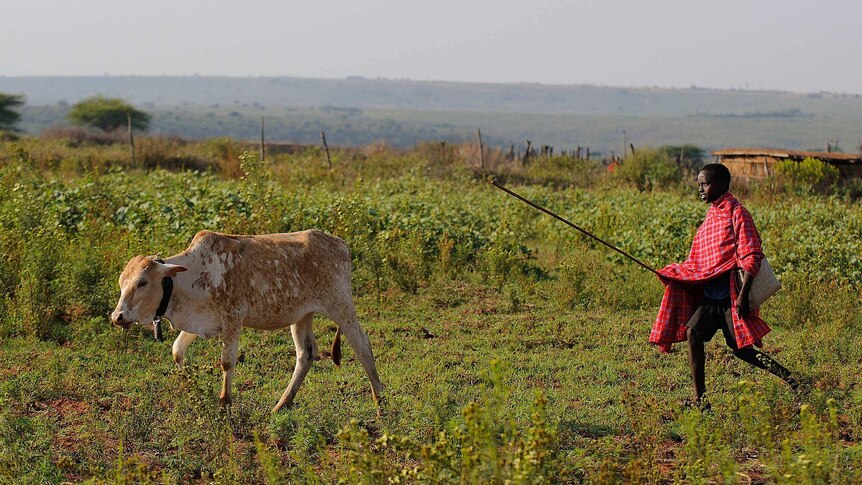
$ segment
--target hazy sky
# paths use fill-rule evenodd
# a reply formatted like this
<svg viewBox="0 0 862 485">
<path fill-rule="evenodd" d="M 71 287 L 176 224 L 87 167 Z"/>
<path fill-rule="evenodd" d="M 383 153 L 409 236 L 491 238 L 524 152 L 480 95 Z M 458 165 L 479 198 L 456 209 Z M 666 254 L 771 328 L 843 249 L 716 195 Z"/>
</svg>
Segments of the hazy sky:
<svg viewBox="0 0 862 485">
<path fill-rule="evenodd" d="M 287 76 L 341 78 L 349 75 L 405 79 L 636 86 L 741 88 L 862 93 L 862 0 L 651 0 L 633 1 L 593 0 L 353 0 L 137 0 L 0 0 L 0 11 L 4 12 L 0 34 L 0 75 L 174 75 Z"/>
</svg>

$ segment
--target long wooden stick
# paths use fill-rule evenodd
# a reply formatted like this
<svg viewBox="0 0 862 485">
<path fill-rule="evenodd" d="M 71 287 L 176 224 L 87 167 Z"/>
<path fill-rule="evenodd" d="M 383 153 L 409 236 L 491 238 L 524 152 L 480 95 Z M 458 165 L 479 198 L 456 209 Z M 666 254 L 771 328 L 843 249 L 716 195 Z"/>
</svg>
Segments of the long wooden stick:
<svg viewBox="0 0 862 485">
<path fill-rule="evenodd" d="M 495 179 L 491 179 L 490 183 L 499 189 L 529 205 L 551 216 L 577 230 L 589 237 L 597 241 L 610 248 L 655 274 L 661 276 L 657 271 L 631 255 L 580 227 L 558 215 L 512 191 L 496 181 Z"/>
</svg>

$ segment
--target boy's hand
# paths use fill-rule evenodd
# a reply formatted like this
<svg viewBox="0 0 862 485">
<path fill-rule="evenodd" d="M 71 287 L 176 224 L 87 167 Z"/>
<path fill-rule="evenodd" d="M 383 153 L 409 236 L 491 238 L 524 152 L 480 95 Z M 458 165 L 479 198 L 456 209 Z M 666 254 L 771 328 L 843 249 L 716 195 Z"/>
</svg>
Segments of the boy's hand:
<svg viewBox="0 0 862 485">
<path fill-rule="evenodd" d="M 750 308 L 749 293 L 753 279 L 748 271 L 742 271 L 742 276 L 741 287 L 738 291 L 738 295 L 735 304 L 738 315 L 743 318 L 747 317 L 751 310 Z"/>
<path fill-rule="evenodd" d="M 750 304 L 747 292 L 740 292 L 740 293 L 735 304 L 737 311 L 738 315 L 743 318 L 747 317 L 750 312 Z"/>
</svg>

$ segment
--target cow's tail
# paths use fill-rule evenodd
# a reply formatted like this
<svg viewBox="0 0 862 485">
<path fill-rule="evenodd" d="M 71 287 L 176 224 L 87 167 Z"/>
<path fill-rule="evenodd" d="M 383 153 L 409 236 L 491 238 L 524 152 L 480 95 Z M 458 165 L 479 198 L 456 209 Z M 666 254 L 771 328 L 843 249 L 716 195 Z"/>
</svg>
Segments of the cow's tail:
<svg viewBox="0 0 862 485">
<path fill-rule="evenodd" d="M 342 354 L 341 349 L 341 338 L 342 332 L 340 327 L 338 327 L 333 341 L 331 353 L 332 358 L 333 362 L 336 366 L 340 366 Z"/>
</svg>

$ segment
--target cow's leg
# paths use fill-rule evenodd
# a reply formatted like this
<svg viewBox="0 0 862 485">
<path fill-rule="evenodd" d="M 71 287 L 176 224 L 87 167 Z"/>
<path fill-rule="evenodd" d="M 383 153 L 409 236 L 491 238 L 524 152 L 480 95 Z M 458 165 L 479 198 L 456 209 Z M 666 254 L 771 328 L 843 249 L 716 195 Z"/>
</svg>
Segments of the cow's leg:
<svg viewBox="0 0 862 485">
<path fill-rule="evenodd" d="M 232 395 L 231 391 L 233 371 L 237 361 L 239 335 L 240 331 L 239 324 L 236 324 L 236 329 L 223 330 L 221 337 L 222 341 L 221 365 L 222 369 L 223 377 L 222 387 L 220 395 L 220 406 L 225 407 L 231 403 Z"/>
<path fill-rule="evenodd" d="M 185 353 L 189 345 L 197 338 L 197 334 L 189 333 L 182 330 L 179 335 L 173 343 L 172 352 L 173 358 L 177 366 L 181 368 L 183 367 Z"/>
<path fill-rule="evenodd" d="M 296 352 L 296 362 L 294 371 L 289 384 L 279 401 L 272 410 L 273 413 L 279 411 L 282 407 L 291 405 L 296 395 L 301 384 L 306 376 L 317 353 L 317 347 L 316 340 L 313 333 L 312 324 L 314 313 L 309 313 L 299 320 L 298 322 L 291 326 L 291 331 L 295 346 Z"/>
<path fill-rule="evenodd" d="M 370 340 L 360 326 L 356 312 L 352 302 L 348 304 L 342 305 L 343 311 L 336 312 L 329 316 L 336 322 L 352 347 L 357 358 L 363 367 L 370 381 L 372 388 L 372 395 L 379 408 L 381 404 L 382 392 L 383 387 L 377 371 L 374 358 L 371 347 Z"/>
</svg>

